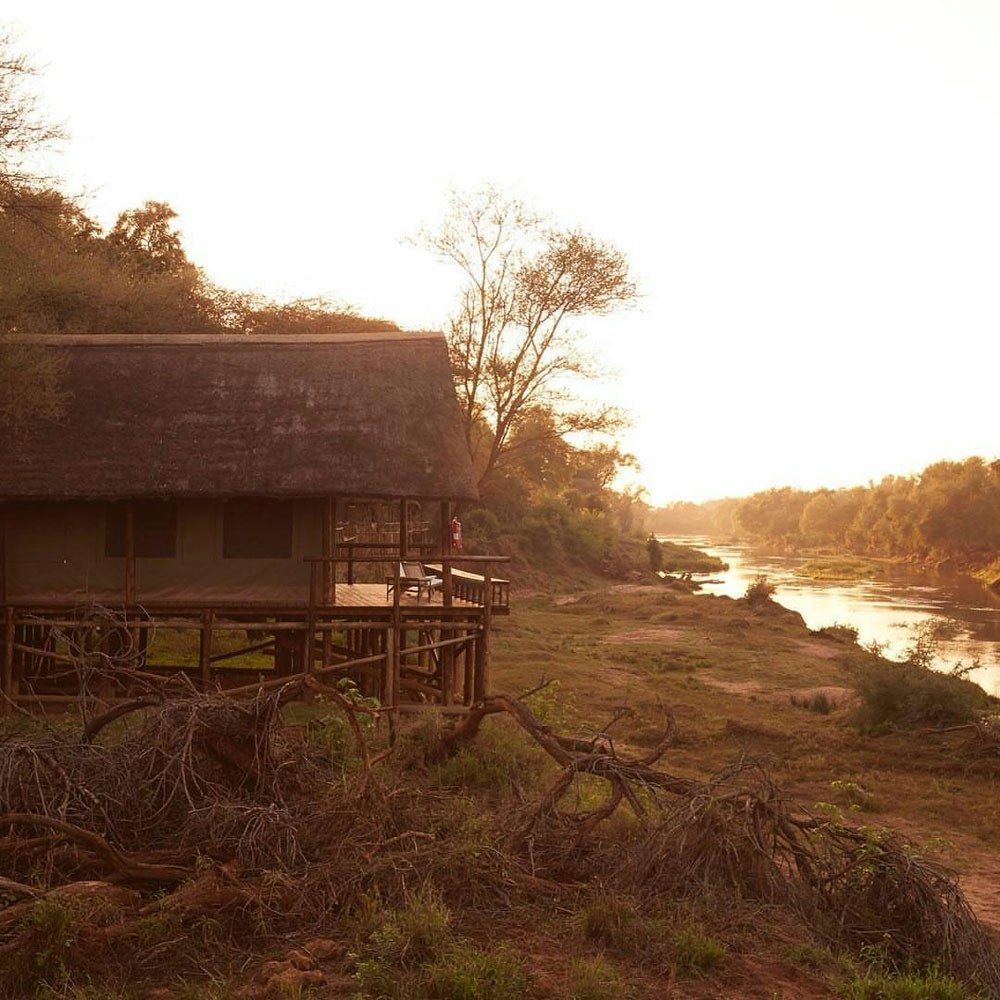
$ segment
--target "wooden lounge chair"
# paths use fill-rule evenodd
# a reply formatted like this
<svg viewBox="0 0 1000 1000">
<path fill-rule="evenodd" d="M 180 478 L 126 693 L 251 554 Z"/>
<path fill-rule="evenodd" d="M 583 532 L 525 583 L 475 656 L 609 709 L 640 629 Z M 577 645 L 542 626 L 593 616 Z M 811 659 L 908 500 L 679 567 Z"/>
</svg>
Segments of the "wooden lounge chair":
<svg viewBox="0 0 1000 1000">
<path fill-rule="evenodd" d="M 386 597 L 389 598 L 398 582 L 401 596 L 404 593 L 415 594 L 418 602 L 425 593 L 428 600 L 432 598 L 434 591 L 442 587 L 442 578 L 427 573 L 422 564 L 416 561 L 400 561 L 398 577 L 386 577 Z"/>
</svg>

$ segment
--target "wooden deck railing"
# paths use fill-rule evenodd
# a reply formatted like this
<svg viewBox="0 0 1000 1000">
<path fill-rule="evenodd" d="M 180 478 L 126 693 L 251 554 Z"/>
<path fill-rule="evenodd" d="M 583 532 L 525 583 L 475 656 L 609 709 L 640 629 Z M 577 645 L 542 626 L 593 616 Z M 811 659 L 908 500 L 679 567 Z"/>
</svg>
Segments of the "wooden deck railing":
<svg viewBox="0 0 1000 1000">
<path fill-rule="evenodd" d="M 444 605 L 448 607 L 455 598 L 485 608 L 491 608 L 505 612 L 509 610 L 510 596 L 510 580 L 493 577 L 490 571 L 493 564 L 510 561 L 507 556 L 438 555 L 435 561 L 422 564 L 430 571 L 440 576 L 443 582 L 442 591 Z M 354 564 L 359 562 L 370 563 L 392 563 L 397 571 L 400 563 L 398 554 L 394 560 L 383 554 L 358 554 L 351 549 L 348 556 L 338 553 L 331 556 L 307 558 L 311 570 L 309 594 L 310 607 L 337 604 L 337 567 L 346 564 L 348 572 L 347 584 L 354 584 Z M 456 568 L 454 563 L 477 564 L 484 566 L 484 573 L 480 574 Z"/>
<path fill-rule="evenodd" d="M 452 592 L 454 597 L 482 606 L 486 604 L 486 592 L 488 586 L 490 595 L 489 603 L 495 608 L 509 608 L 510 580 L 485 576 L 451 568 Z M 441 563 L 425 563 L 426 569 L 443 576 L 444 568 Z"/>
</svg>

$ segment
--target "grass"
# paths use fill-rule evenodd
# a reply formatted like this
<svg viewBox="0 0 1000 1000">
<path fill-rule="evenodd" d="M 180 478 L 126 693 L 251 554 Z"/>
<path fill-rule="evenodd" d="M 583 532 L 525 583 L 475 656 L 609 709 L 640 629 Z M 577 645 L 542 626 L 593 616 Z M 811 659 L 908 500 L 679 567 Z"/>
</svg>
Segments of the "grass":
<svg viewBox="0 0 1000 1000">
<path fill-rule="evenodd" d="M 438 889 L 427 883 L 406 894 L 401 906 L 385 909 L 372 899 L 362 921 L 362 939 L 353 957 L 355 981 L 361 997 L 396 998 L 403 1000 L 519 1000 L 527 996 L 532 981 L 523 959 L 503 943 L 482 947 L 458 934 L 453 927 L 453 915 Z"/>
<path fill-rule="evenodd" d="M 168 666 L 194 668 L 199 667 L 199 631 L 195 629 L 158 628 L 150 636 L 146 659 L 150 666 Z M 219 629 L 212 632 L 212 656 L 231 654 L 262 641 L 266 636 L 255 632 L 252 641 L 244 631 Z M 242 653 L 214 662 L 215 667 L 249 670 L 268 671 L 273 670 L 273 655 L 260 651 Z"/>
<path fill-rule="evenodd" d="M 950 977 L 942 975 L 935 969 L 924 972 L 910 972 L 898 973 L 872 970 L 850 977 L 837 987 L 837 996 L 843 1000 L 990 1000 L 987 992 L 963 984 Z"/>
</svg>

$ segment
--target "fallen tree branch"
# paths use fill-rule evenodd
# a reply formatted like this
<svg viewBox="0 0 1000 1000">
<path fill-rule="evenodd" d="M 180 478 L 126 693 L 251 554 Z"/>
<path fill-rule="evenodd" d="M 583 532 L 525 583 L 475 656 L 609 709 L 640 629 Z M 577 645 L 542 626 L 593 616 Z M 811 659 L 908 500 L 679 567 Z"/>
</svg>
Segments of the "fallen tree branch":
<svg viewBox="0 0 1000 1000">
<path fill-rule="evenodd" d="M 161 703 L 163 699 L 152 696 L 147 696 L 120 703 L 105 712 L 90 719 L 85 726 L 81 735 L 81 743 L 91 743 L 96 736 L 105 726 L 130 713 L 147 707 L 151 707 Z"/>
<path fill-rule="evenodd" d="M 11 825 L 40 826 L 56 830 L 74 842 L 89 849 L 106 863 L 111 869 L 106 881 L 113 883 L 135 881 L 174 882 L 183 881 L 191 876 L 193 869 L 176 865 L 148 864 L 130 857 L 117 849 L 100 835 L 56 818 L 33 813 L 8 813 L 0 816 L 0 827 Z"/>
</svg>

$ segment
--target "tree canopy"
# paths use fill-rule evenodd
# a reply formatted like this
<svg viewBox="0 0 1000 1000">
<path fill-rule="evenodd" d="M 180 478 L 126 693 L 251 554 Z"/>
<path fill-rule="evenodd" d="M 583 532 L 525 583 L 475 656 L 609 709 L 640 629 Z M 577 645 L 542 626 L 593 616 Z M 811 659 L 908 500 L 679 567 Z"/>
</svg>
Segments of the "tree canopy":
<svg viewBox="0 0 1000 1000">
<path fill-rule="evenodd" d="M 448 331 L 456 388 L 465 418 L 467 439 L 480 470 L 481 484 L 486 484 L 512 449 L 520 427 L 546 413 L 552 437 L 574 432 L 613 432 L 621 427 L 624 416 L 611 405 L 583 403 L 573 383 L 598 376 L 600 370 L 570 322 L 581 317 L 607 314 L 632 302 L 638 295 L 623 252 L 579 230 L 557 228 L 527 208 L 522 202 L 489 187 L 469 195 L 453 193 L 447 214 L 438 229 L 423 231 L 416 242 L 459 269 L 465 283 Z"/>
<path fill-rule="evenodd" d="M 769 544 L 796 547 L 832 546 L 861 556 L 900 557 L 937 562 L 951 560 L 964 567 L 985 567 L 994 561 L 1000 548 L 1000 460 L 989 462 L 976 455 L 960 461 L 938 461 L 913 476 L 887 476 L 878 482 L 846 489 L 803 491 L 786 487 L 704 505 L 679 504 L 654 512 L 650 521 L 654 530 L 665 533 L 735 533 Z"/>
</svg>

